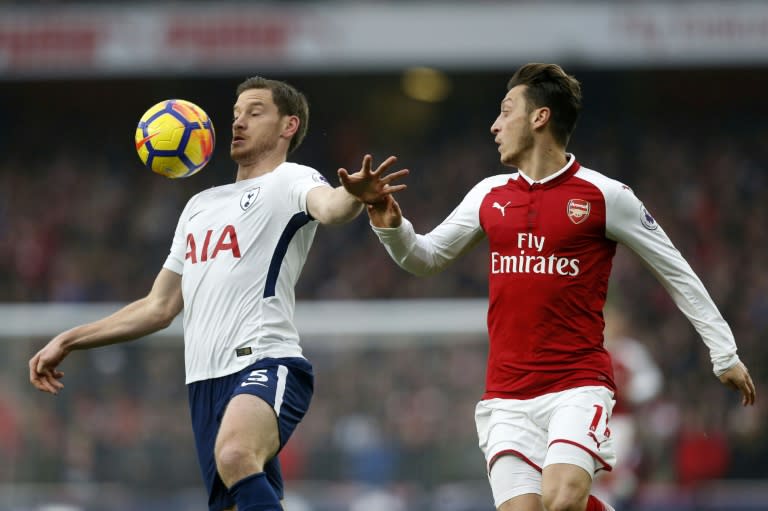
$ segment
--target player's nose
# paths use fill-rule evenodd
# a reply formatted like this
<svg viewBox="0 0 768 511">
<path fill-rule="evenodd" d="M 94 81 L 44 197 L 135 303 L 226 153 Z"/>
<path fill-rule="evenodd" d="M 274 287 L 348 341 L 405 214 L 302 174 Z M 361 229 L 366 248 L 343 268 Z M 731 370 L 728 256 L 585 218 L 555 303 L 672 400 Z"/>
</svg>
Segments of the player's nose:
<svg viewBox="0 0 768 511">
<path fill-rule="evenodd" d="M 233 119 L 232 123 L 233 131 L 235 131 L 239 129 L 245 129 L 244 116 L 240 115 L 241 116 L 235 116 Z"/>
</svg>

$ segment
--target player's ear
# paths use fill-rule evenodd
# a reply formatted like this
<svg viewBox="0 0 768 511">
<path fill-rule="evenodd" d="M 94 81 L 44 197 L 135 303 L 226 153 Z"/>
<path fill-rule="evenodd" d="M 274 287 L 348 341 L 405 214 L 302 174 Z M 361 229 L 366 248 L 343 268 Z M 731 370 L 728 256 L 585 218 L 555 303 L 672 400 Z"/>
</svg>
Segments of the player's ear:
<svg viewBox="0 0 768 511">
<path fill-rule="evenodd" d="M 292 115 L 294 116 L 286 116 L 283 118 L 282 135 L 285 138 L 290 138 L 295 135 L 298 130 L 300 126 L 300 120 L 298 116 Z"/>
<path fill-rule="evenodd" d="M 535 108 L 531 113 L 530 120 L 531 118 L 532 127 L 535 129 L 540 128 L 546 125 L 550 119 L 551 115 L 551 111 L 549 107 L 541 107 L 539 108 Z"/>
</svg>

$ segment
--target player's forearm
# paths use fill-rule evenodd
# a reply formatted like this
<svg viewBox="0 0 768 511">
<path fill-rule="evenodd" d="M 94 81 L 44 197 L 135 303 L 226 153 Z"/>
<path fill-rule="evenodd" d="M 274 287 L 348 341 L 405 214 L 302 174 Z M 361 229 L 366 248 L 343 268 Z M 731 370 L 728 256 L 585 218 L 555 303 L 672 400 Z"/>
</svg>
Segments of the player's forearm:
<svg viewBox="0 0 768 511">
<path fill-rule="evenodd" d="M 656 244 L 652 250 L 636 249 L 659 281 L 667 291 L 682 313 L 687 317 L 709 349 L 714 374 L 719 376 L 738 363 L 737 348 L 732 331 L 715 304 L 701 281 L 687 262 L 670 242 Z"/>
<path fill-rule="evenodd" d="M 448 260 L 439 256 L 438 250 L 433 244 L 430 238 L 416 234 L 411 223 L 406 218 L 402 218 L 401 224 L 395 228 L 382 228 L 371 224 L 374 231 L 392 259 L 403 269 L 417 276 L 424 276 L 434 274 L 442 270 L 448 264 Z"/>
<path fill-rule="evenodd" d="M 677 249 L 661 227 L 628 188 L 624 187 L 609 200 L 607 208 L 606 233 L 608 237 L 624 244 L 642 258 L 651 271 L 668 292 L 675 303 L 695 328 L 709 349 L 714 373 L 719 376 L 738 363 L 737 348 L 730 328 L 702 283 L 689 264 Z"/>
<path fill-rule="evenodd" d="M 331 190 L 326 199 L 314 214 L 316 220 L 323 224 L 340 224 L 348 222 L 357 217 L 363 210 L 364 204 L 340 186 Z"/>
<path fill-rule="evenodd" d="M 111 315 L 97 321 L 75 327 L 57 336 L 57 340 L 61 343 L 62 348 L 68 351 L 88 349 L 133 340 L 147 335 L 167 327 L 176 315 L 169 311 L 164 311 L 162 307 L 152 303 L 148 298 L 144 298 L 128 305 Z"/>
</svg>

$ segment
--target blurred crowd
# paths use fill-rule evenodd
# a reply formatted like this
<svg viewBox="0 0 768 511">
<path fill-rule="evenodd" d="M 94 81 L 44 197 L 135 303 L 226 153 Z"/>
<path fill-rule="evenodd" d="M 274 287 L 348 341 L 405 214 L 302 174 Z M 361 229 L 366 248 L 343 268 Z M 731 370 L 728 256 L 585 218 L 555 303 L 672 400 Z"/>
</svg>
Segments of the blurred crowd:
<svg viewBox="0 0 768 511">
<path fill-rule="evenodd" d="M 640 481 L 694 486 L 712 479 L 768 479 L 767 381 L 768 357 L 768 130 L 762 121 L 768 108 L 762 99 L 768 76 L 755 70 L 584 72 L 576 73 L 585 86 L 585 110 L 570 147 L 582 164 L 617 178 L 633 188 L 698 273 L 731 326 L 758 388 L 758 406 L 747 409 L 713 377 L 706 347 L 660 285 L 631 252 L 618 250 L 608 299 L 624 316 L 631 334 L 645 346 L 664 378 L 659 393 L 639 406 L 633 459 Z M 237 78 L 193 81 L 40 83 L 0 83 L 0 300 L 7 302 L 131 301 L 145 294 L 166 257 L 178 215 L 187 199 L 202 188 L 232 181 L 234 167 L 228 159 L 230 109 Z M 407 348 L 356 348 L 332 352 L 305 342 L 317 372 L 317 396 L 307 419 L 282 457 L 289 479 L 359 481 L 385 484 L 415 480 L 428 487 L 448 481 L 483 479 L 483 464 L 474 433 L 473 409 L 484 385 L 485 339 L 479 338 L 444 344 L 422 339 Z M 42 338 L 30 343 L 0 343 L 0 460 L 0 481 L 123 481 L 152 490 L 199 484 L 187 412 L 180 344 L 154 346 L 143 342 L 76 355 L 66 362 L 68 389 L 58 399 L 35 395 L 26 383 L 25 363 Z M 399 198 L 405 214 L 422 233 L 440 222 L 480 178 L 503 171 L 489 129 L 504 93 L 507 73 L 453 76 L 453 93 L 444 104 L 425 104 L 403 97 L 393 76 L 317 76 L 288 78 L 309 94 L 312 111 L 309 136 L 294 160 L 316 167 L 334 183 L 337 167 L 355 170 L 366 151 L 379 161 L 393 153 L 412 171 Z M 486 296 L 487 258 L 482 245 L 441 275 L 422 280 L 404 273 L 390 261 L 362 217 L 350 225 L 320 228 L 296 293 L 299 300 Z M 169 181 L 142 169 L 131 147 L 132 129 L 145 107 L 172 95 L 192 100 L 207 109 L 218 129 L 217 153 L 209 168 L 187 181 Z"/>
</svg>

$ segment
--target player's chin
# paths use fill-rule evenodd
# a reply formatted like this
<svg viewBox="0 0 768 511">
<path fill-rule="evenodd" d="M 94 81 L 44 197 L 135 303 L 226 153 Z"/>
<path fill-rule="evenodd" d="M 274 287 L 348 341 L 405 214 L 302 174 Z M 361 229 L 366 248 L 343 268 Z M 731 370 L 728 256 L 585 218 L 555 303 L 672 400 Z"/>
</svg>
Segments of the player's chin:
<svg viewBox="0 0 768 511">
<path fill-rule="evenodd" d="M 239 163 L 244 160 L 245 160 L 249 152 L 243 148 L 233 144 L 230 148 L 230 155 L 231 159 L 237 163 Z"/>
<path fill-rule="evenodd" d="M 515 167 L 515 159 L 510 155 L 506 155 L 502 153 L 499 158 L 501 163 L 506 166 L 513 167 Z"/>
</svg>

